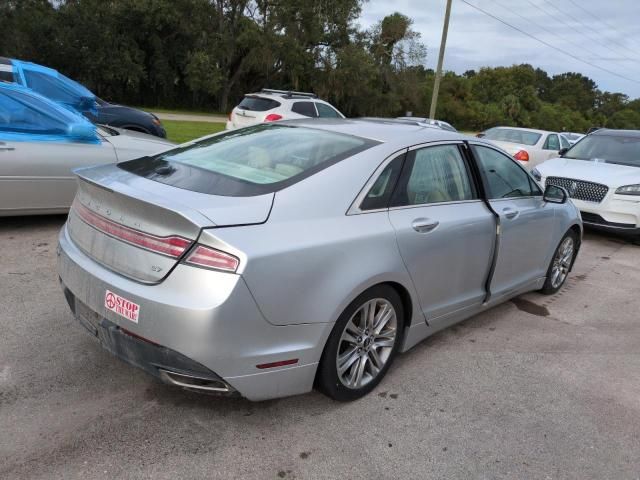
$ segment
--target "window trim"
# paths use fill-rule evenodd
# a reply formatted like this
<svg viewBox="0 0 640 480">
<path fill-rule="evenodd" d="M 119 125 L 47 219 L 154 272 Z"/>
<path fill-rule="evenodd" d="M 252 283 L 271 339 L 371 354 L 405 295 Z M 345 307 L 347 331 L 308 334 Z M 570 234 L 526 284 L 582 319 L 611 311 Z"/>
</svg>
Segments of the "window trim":
<svg viewBox="0 0 640 480">
<path fill-rule="evenodd" d="M 469 148 L 469 154 L 473 161 L 477 169 L 483 189 L 482 193 L 484 198 L 488 202 L 509 200 L 510 201 L 535 198 L 542 198 L 544 194 L 541 188 L 528 170 L 525 169 L 520 163 L 505 152 L 494 146 L 486 143 L 474 141 L 469 141 L 467 142 L 470 147 L 477 146 L 491 149 L 501 154 L 510 160 L 527 175 L 530 185 L 536 187 L 540 193 L 537 195 L 533 195 L 517 197 L 512 197 L 501 199 L 494 199 L 490 198 L 489 191 L 485 177 L 480 166 L 479 160 L 474 153 L 472 148 Z"/>
</svg>

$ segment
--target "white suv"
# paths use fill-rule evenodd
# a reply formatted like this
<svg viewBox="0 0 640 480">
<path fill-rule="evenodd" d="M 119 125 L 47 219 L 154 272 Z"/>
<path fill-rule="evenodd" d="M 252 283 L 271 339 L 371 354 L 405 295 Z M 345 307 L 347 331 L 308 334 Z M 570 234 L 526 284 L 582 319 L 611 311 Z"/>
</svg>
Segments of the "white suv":
<svg viewBox="0 0 640 480">
<path fill-rule="evenodd" d="M 226 124 L 226 130 L 240 128 L 265 122 L 303 118 L 346 118 L 338 110 L 328 103 L 317 98 L 316 94 L 291 91 L 264 89 L 258 93 L 246 94 L 240 104 L 233 109 Z"/>
</svg>

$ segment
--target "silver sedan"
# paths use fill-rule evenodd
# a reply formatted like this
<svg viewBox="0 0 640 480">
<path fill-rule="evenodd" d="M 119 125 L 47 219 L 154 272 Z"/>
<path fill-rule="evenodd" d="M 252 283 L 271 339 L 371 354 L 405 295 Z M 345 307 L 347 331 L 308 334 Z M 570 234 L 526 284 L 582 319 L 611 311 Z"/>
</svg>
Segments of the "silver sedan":
<svg viewBox="0 0 640 480">
<path fill-rule="evenodd" d="M 174 146 L 171 142 L 149 135 L 108 127 L 96 127 L 83 117 L 53 102 L 26 88 L 0 82 L 0 216 L 64 213 L 68 211 L 75 195 L 77 182 L 72 172 L 75 168 L 98 164 L 113 163 L 156 153 Z"/>
<path fill-rule="evenodd" d="M 562 287 L 577 255 L 582 235 L 581 217 L 563 189 L 550 185 L 544 193 L 528 172 L 503 151 L 483 140 L 405 122 L 314 119 L 261 125 L 211 136 L 156 156 L 78 171 L 79 189 L 67 223 L 60 233 L 58 267 L 66 298 L 78 321 L 111 353 L 168 383 L 194 390 L 242 395 L 254 401 L 309 392 L 314 386 L 336 400 L 353 400 L 370 392 L 386 374 L 395 356 L 440 330 L 520 294 L 535 290 L 551 295 Z"/>
</svg>

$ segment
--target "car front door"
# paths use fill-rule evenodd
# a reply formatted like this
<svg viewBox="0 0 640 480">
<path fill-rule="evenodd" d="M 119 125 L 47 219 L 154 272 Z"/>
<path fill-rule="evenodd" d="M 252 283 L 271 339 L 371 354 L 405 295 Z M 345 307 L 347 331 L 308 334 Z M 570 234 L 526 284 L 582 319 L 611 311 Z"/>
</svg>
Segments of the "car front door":
<svg viewBox="0 0 640 480">
<path fill-rule="evenodd" d="M 553 205 L 544 202 L 542 192 L 533 179 L 516 161 L 496 149 L 483 145 L 475 144 L 470 147 L 481 174 L 487 199 L 500 220 L 498 247 L 490 288 L 492 299 L 506 295 L 545 276 L 547 267 L 546 262 L 555 227 Z"/>
<path fill-rule="evenodd" d="M 116 161 L 115 150 L 106 140 L 98 143 L 32 141 L 0 141 L 0 208 L 3 212 L 42 213 L 61 211 L 67 209 L 71 204 L 76 191 L 76 179 L 72 172 L 73 169 L 85 166 Z"/>
<path fill-rule="evenodd" d="M 467 161 L 462 153 L 463 143 L 448 143 L 412 149 L 408 153 L 390 203 L 389 218 L 395 230 L 400 253 L 415 285 L 423 312 L 430 323 L 437 327 L 450 322 L 453 314 L 482 303 L 486 293 L 485 284 L 490 269 L 496 234 L 495 217 L 479 197 Z"/>
<path fill-rule="evenodd" d="M 548 135 L 545 142 L 543 146 L 543 150 L 545 151 L 545 159 L 554 158 L 558 156 L 558 153 L 561 148 L 561 145 L 559 135 L 553 133 Z"/>
</svg>

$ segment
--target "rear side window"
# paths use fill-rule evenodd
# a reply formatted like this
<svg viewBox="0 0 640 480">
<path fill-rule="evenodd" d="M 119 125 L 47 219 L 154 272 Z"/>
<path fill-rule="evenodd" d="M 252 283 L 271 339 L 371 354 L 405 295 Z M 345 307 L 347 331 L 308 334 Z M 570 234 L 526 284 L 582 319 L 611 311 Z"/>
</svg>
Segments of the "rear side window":
<svg viewBox="0 0 640 480">
<path fill-rule="evenodd" d="M 405 206 L 471 200 L 476 198 L 470 177 L 464 160 L 457 145 L 441 145 L 439 146 L 427 147 L 414 151 L 409 154 L 400 180 L 392 201 L 392 206 Z"/>
<path fill-rule="evenodd" d="M 563 136 L 560 136 L 561 147 L 564 148 L 570 148 L 570 144 L 568 140 Z"/>
<path fill-rule="evenodd" d="M 297 113 L 301 115 L 314 118 L 318 116 L 313 102 L 303 101 L 305 102 L 295 102 L 292 107 L 292 112 Z"/>
<path fill-rule="evenodd" d="M 24 73 L 26 81 L 28 87 L 46 97 L 59 102 L 66 103 L 74 103 L 77 99 L 77 97 L 67 90 L 57 78 L 40 72 L 25 70 Z"/>
<path fill-rule="evenodd" d="M 360 209 L 364 211 L 385 208 L 389 207 L 389 202 L 401 171 L 405 155 L 403 154 L 390 162 L 380 174 L 360 205 Z"/>
<path fill-rule="evenodd" d="M 153 157 L 147 157 L 119 164 L 120 168 L 156 181 L 177 187 L 199 192 L 227 196 L 250 196 L 273 192 L 290 185 L 331 165 L 373 146 L 379 142 L 354 136 L 309 128 L 268 124 L 262 124 L 240 130 L 235 130 L 201 140 L 192 144 L 165 152 Z"/>
<path fill-rule="evenodd" d="M 543 149 L 548 150 L 560 150 L 560 143 L 558 135 L 554 134 L 550 134 L 547 138 L 544 146 Z"/>
<path fill-rule="evenodd" d="M 511 158 L 491 148 L 479 146 L 472 146 L 473 153 L 477 160 L 479 168 L 483 177 L 487 191 L 487 196 L 492 199 L 514 198 L 541 195 L 542 193 L 531 177 Z"/>
<path fill-rule="evenodd" d="M 316 102 L 316 106 L 319 116 L 323 118 L 340 118 L 340 116 L 336 110 L 329 106 L 325 104 Z"/>
<path fill-rule="evenodd" d="M 253 96 L 247 96 L 239 103 L 238 108 L 245 110 L 261 112 L 270 110 L 278 107 L 281 105 L 278 101 L 271 99 Z"/>
</svg>

